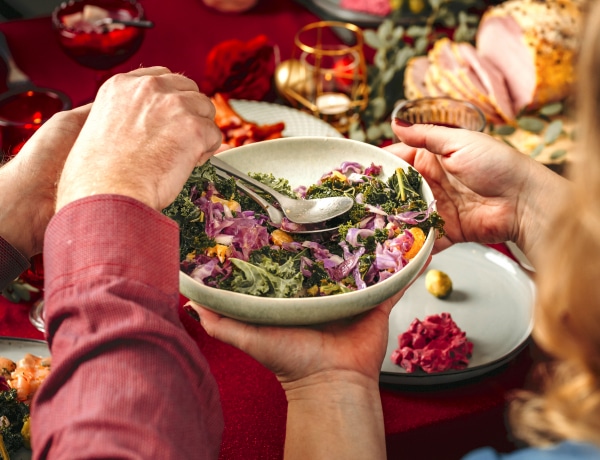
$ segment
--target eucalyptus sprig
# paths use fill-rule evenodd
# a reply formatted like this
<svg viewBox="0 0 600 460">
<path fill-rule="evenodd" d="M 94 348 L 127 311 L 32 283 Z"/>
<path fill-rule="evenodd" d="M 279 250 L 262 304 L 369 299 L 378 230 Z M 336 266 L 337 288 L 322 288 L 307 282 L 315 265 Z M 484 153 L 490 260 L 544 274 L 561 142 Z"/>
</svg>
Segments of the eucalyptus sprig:
<svg viewBox="0 0 600 460">
<path fill-rule="evenodd" d="M 490 127 L 490 134 L 495 135 L 509 145 L 518 149 L 510 140 L 510 136 L 515 133 L 517 128 L 532 134 L 538 136 L 538 141 L 528 154 L 533 158 L 538 157 L 546 148 L 552 148 L 553 144 L 563 136 L 567 136 L 572 139 L 575 135 L 574 131 L 568 132 L 560 115 L 568 116 L 567 107 L 563 102 L 555 102 L 546 105 L 535 111 L 531 112 L 525 112 L 516 117 L 517 126 L 501 125 Z M 562 160 L 567 154 L 567 150 L 563 148 L 554 149 L 547 158 L 554 161 Z"/>
<path fill-rule="evenodd" d="M 388 19 L 383 20 L 377 30 L 365 29 L 364 37 L 366 45 L 376 50 L 372 64 L 368 66 L 369 103 L 358 119 L 351 123 L 348 134 L 350 138 L 376 144 L 394 137 L 390 126 L 389 117 L 396 102 L 404 97 L 403 83 L 406 66 L 409 59 L 415 56 L 425 55 L 436 40 L 451 33 L 456 41 L 473 41 L 485 4 L 479 0 L 428 0 L 420 11 L 427 11 L 427 16 L 418 23 L 407 25 L 396 15 L 401 14 L 403 2 L 400 1 L 395 13 Z"/>
</svg>

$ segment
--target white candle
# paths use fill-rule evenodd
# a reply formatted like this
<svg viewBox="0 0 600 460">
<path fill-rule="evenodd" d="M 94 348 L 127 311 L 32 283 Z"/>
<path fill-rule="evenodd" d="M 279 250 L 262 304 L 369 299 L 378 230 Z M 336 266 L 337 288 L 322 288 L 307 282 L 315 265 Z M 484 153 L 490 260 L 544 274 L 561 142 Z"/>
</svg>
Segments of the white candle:
<svg viewBox="0 0 600 460">
<path fill-rule="evenodd" d="M 346 113 L 351 108 L 351 100 L 346 94 L 340 93 L 325 93 L 318 96 L 315 101 L 315 104 L 319 112 L 326 115 L 334 115 Z"/>
</svg>

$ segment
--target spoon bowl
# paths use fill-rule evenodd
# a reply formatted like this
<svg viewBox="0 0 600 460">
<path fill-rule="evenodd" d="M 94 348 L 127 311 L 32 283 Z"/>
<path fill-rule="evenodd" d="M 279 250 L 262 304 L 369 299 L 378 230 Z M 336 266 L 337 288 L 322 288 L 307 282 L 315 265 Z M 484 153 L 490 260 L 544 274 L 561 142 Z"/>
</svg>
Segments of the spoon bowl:
<svg viewBox="0 0 600 460">
<path fill-rule="evenodd" d="M 215 168 L 232 175 L 271 195 L 280 204 L 283 214 L 292 222 L 299 224 L 313 224 L 323 222 L 348 212 L 354 206 L 354 200 L 349 197 L 331 197 L 316 199 L 303 200 L 290 198 L 280 193 L 268 186 L 244 173 L 213 155 L 210 161 Z"/>
<path fill-rule="evenodd" d="M 267 214 L 272 225 L 281 228 L 288 233 L 299 234 L 305 234 L 328 233 L 337 230 L 339 226 L 325 228 L 326 225 L 303 225 L 295 224 L 286 226 L 284 221 L 285 217 L 282 211 L 266 200 L 252 189 L 244 185 L 239 179 L 235 181 L 237 187 L 258 204 Z M 223 178 L 227 179 L 232 178 L 227 173 L 215 168 L 216 174 Z M 326 224 L 325 222 L 320 224 Z"/>
</svg>

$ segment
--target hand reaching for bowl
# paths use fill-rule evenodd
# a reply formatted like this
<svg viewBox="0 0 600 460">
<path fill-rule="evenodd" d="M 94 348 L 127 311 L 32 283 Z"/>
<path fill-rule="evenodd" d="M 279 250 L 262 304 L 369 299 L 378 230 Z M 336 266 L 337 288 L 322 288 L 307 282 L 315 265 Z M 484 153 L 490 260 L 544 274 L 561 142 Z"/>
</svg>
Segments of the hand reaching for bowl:
<svg viewBox="0 0 600 460">
<path fill-rule="evenodd" d="M 174 200 L 196 164 L 205 162 L 221 144 L 222 134 L 214 122 L 215 109 L 209 98 L 198 92 L 197 86 L 192 80 L 161 67 L 139 69 L 112 77 L 101 87 L 87 120 L 65 164 L 58 189 L 57 210 L 70 202 L 83 197 L 105 193 L 125 195 L 138 200 L 160 211 Z"/>
<path fill-rule="evenodd" d="M 392 128 L 401 142 L 388 146 L 387 150 L 413 165 L 423 176 L 430 186 L 437 201 L 438 211 L 445 221 L 446 236 L 436 242 L 435 251 L 439 251 L 455 243 L 462 242 L 497 243 L 509 240 L 515 241 L 529 256 L 535 258 L 535 253 L 543 249 L 536 246 L 549 223 L 547 211 L 556 205 L 568 192 L 568 182 L 538 162 L 486 134 L 431 125 L 415 125 L 407 127 L 392 123 Z"/>
<path fill-rule="evenodd" d="M 55 210 L 56 185 L 66 158 L 78 135 L 92 106 L 88 105 L 56 114 L 40 127 L 26 143 L 16 156 L 0 169 L 0 234 L 24 255 L 27 259 L 41 252 L 45 229 Z"/>
</svg>

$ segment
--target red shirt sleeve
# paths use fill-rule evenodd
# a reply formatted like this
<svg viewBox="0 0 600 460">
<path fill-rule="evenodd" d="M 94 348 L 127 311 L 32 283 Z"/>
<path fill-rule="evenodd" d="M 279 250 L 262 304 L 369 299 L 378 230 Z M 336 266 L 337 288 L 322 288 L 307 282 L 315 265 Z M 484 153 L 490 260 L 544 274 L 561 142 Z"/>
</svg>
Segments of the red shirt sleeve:
<svg viewBox="0 0 600 460">
<path fill-rule="evenodd" d="M 64 208 L 52 219 L 46 233 L 44 258 L 45 270 L 45 326 L 52 357 L 52 371 L 32 402 L 32 444 L 36 458 L 72 458 L 74 452 L 80 458 L 133 458 L 194 459 L 217 458 L 223 429 L 223 420 L 217 386 L 206 361 L 195 343 L 182 327 L 177 314 L 179 265 L 178 228 L 174 222 L 136 200 L 116 195 L 98 195 L 73 202 Z"/>
<path fill-rule="evenodd" d="M 4 289 L 11 282 L 15 279 L 30 266 L 30 264 L 27 258 L 0 236 L 0 291 Z"/>
</svg>

